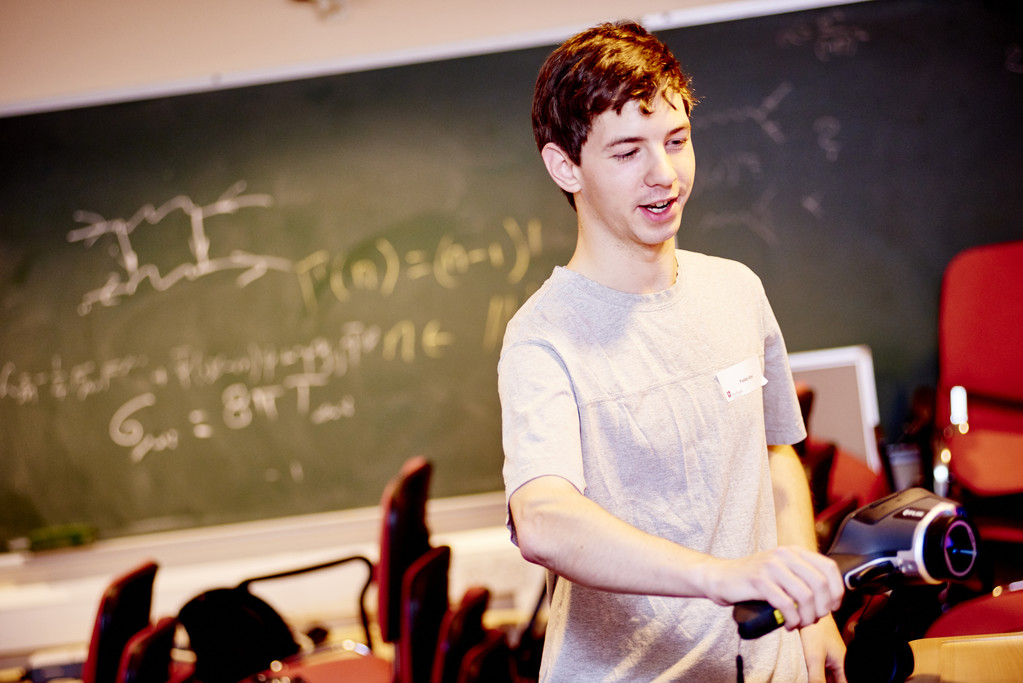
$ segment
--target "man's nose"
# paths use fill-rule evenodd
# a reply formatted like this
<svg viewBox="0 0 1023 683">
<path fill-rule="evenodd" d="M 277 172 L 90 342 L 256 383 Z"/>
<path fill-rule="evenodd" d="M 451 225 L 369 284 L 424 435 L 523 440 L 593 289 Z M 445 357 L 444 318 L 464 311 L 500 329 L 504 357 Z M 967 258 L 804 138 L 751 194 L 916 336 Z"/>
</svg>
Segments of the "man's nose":
<svg viewBox="0 0 1023 683">
<path fill-rule="evenodd" d="M 647 181 L 649 185 L 654 186 L 672 187 L 677 179 L 678 175 L 671 158 L 665 149 L 651 156 L 651 164 L 647 174 Z"/>
</svg>

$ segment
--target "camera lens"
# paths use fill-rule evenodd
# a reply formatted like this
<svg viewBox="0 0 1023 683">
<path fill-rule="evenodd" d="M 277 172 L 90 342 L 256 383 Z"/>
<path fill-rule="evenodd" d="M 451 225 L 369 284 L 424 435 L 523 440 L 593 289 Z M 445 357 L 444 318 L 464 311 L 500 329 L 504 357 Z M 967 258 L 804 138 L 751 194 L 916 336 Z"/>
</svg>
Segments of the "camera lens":
<svg viewBox="0 0 1023 683">
<path fill-rule="evenodd" d="M 950 524 L 944 539 L 944 554 L 947 565 L 952 575 L 957 578 L 963 578 L 972 570 L 976 560 L 977 545 L 974 532 L 970 525 L 961 519 L 957 519 Z"/>
<path fill-rule="evenodd" d="M 960 517 L 936 518 L 926 531 L 923 556 L 927 572 L 936 579 L 965 579 L 973 569 L 976 561 L 977 547 L 976 535 L 971 525 Z"/>
</svg>

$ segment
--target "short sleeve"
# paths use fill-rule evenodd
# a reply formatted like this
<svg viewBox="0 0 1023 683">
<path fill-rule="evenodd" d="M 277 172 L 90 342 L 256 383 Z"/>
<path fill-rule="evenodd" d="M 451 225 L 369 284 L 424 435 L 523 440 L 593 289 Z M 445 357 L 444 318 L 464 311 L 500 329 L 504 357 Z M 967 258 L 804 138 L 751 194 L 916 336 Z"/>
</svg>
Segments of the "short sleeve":
<svg viewBox="0 0 1023 683">
<path fill-rule="evenodd" d="M 764 351 L 765 376 L 769 382 L 764 388 L 764 414 L 767 443 L 773 445 L 787 445 L 796 443 L 806 438 L 806 432 L 802 417 L 788 360 L 787 351 L 783 336 L 772 309 L 765 296 L 763 300 L 763 323 L 765 332 Z"/>
<path fill-rule="evenodd" d="M 504 350 L 498 366 L 498 384 L 502 414 L 502 436 L 505 459 L 503 469 L 506 498 L 525 483 L 540 476 L 553 475 L 566 479 L 581 491 L 585 491 L 578 408 L 570 379 L 557 353 L 550 347 L 541 343 L 526 342 L 511 345 Z"/>
</svg>

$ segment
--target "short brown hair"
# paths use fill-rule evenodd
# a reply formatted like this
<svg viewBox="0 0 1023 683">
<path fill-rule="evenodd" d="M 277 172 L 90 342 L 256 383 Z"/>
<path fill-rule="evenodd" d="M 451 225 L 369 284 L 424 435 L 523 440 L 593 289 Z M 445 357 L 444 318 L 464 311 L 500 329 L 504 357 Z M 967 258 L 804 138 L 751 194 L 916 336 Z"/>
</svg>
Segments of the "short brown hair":
<svg viewBox="0 0 1023 683">
<path fill-rule="evenodd" d="M 535 87 L 532 109 L 532 123 L 537 145 L 540 150 L 549 142 L 558 145 L 575 164 L 580 162 L 581 149 L 589 134 L 595 117 L 610 109 L 620 113 L 628 102 L 636 99 L 649 108 L 655 96 L 680 94 L 688 115 L 695 104 L 689 79 L 668 47 L 639 24 L 632 22 L 603 23 L 569 38 L 549 55 L 540 70 Z"/>
</svg>

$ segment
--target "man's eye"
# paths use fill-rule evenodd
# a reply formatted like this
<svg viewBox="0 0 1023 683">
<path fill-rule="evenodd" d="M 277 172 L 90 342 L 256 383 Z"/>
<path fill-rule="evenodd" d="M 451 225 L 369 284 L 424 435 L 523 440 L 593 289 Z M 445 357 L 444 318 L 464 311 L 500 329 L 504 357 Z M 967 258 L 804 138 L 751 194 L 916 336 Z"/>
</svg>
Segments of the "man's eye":
<svg viewBox="0 0 1023 683">
<path fill-rule="evenodd" d="M 633 149 L 632 150 L 614 155 L 615 159 L 623 161 L 628 159 L 636 155 L 637 150 Z"/>
</svg>

